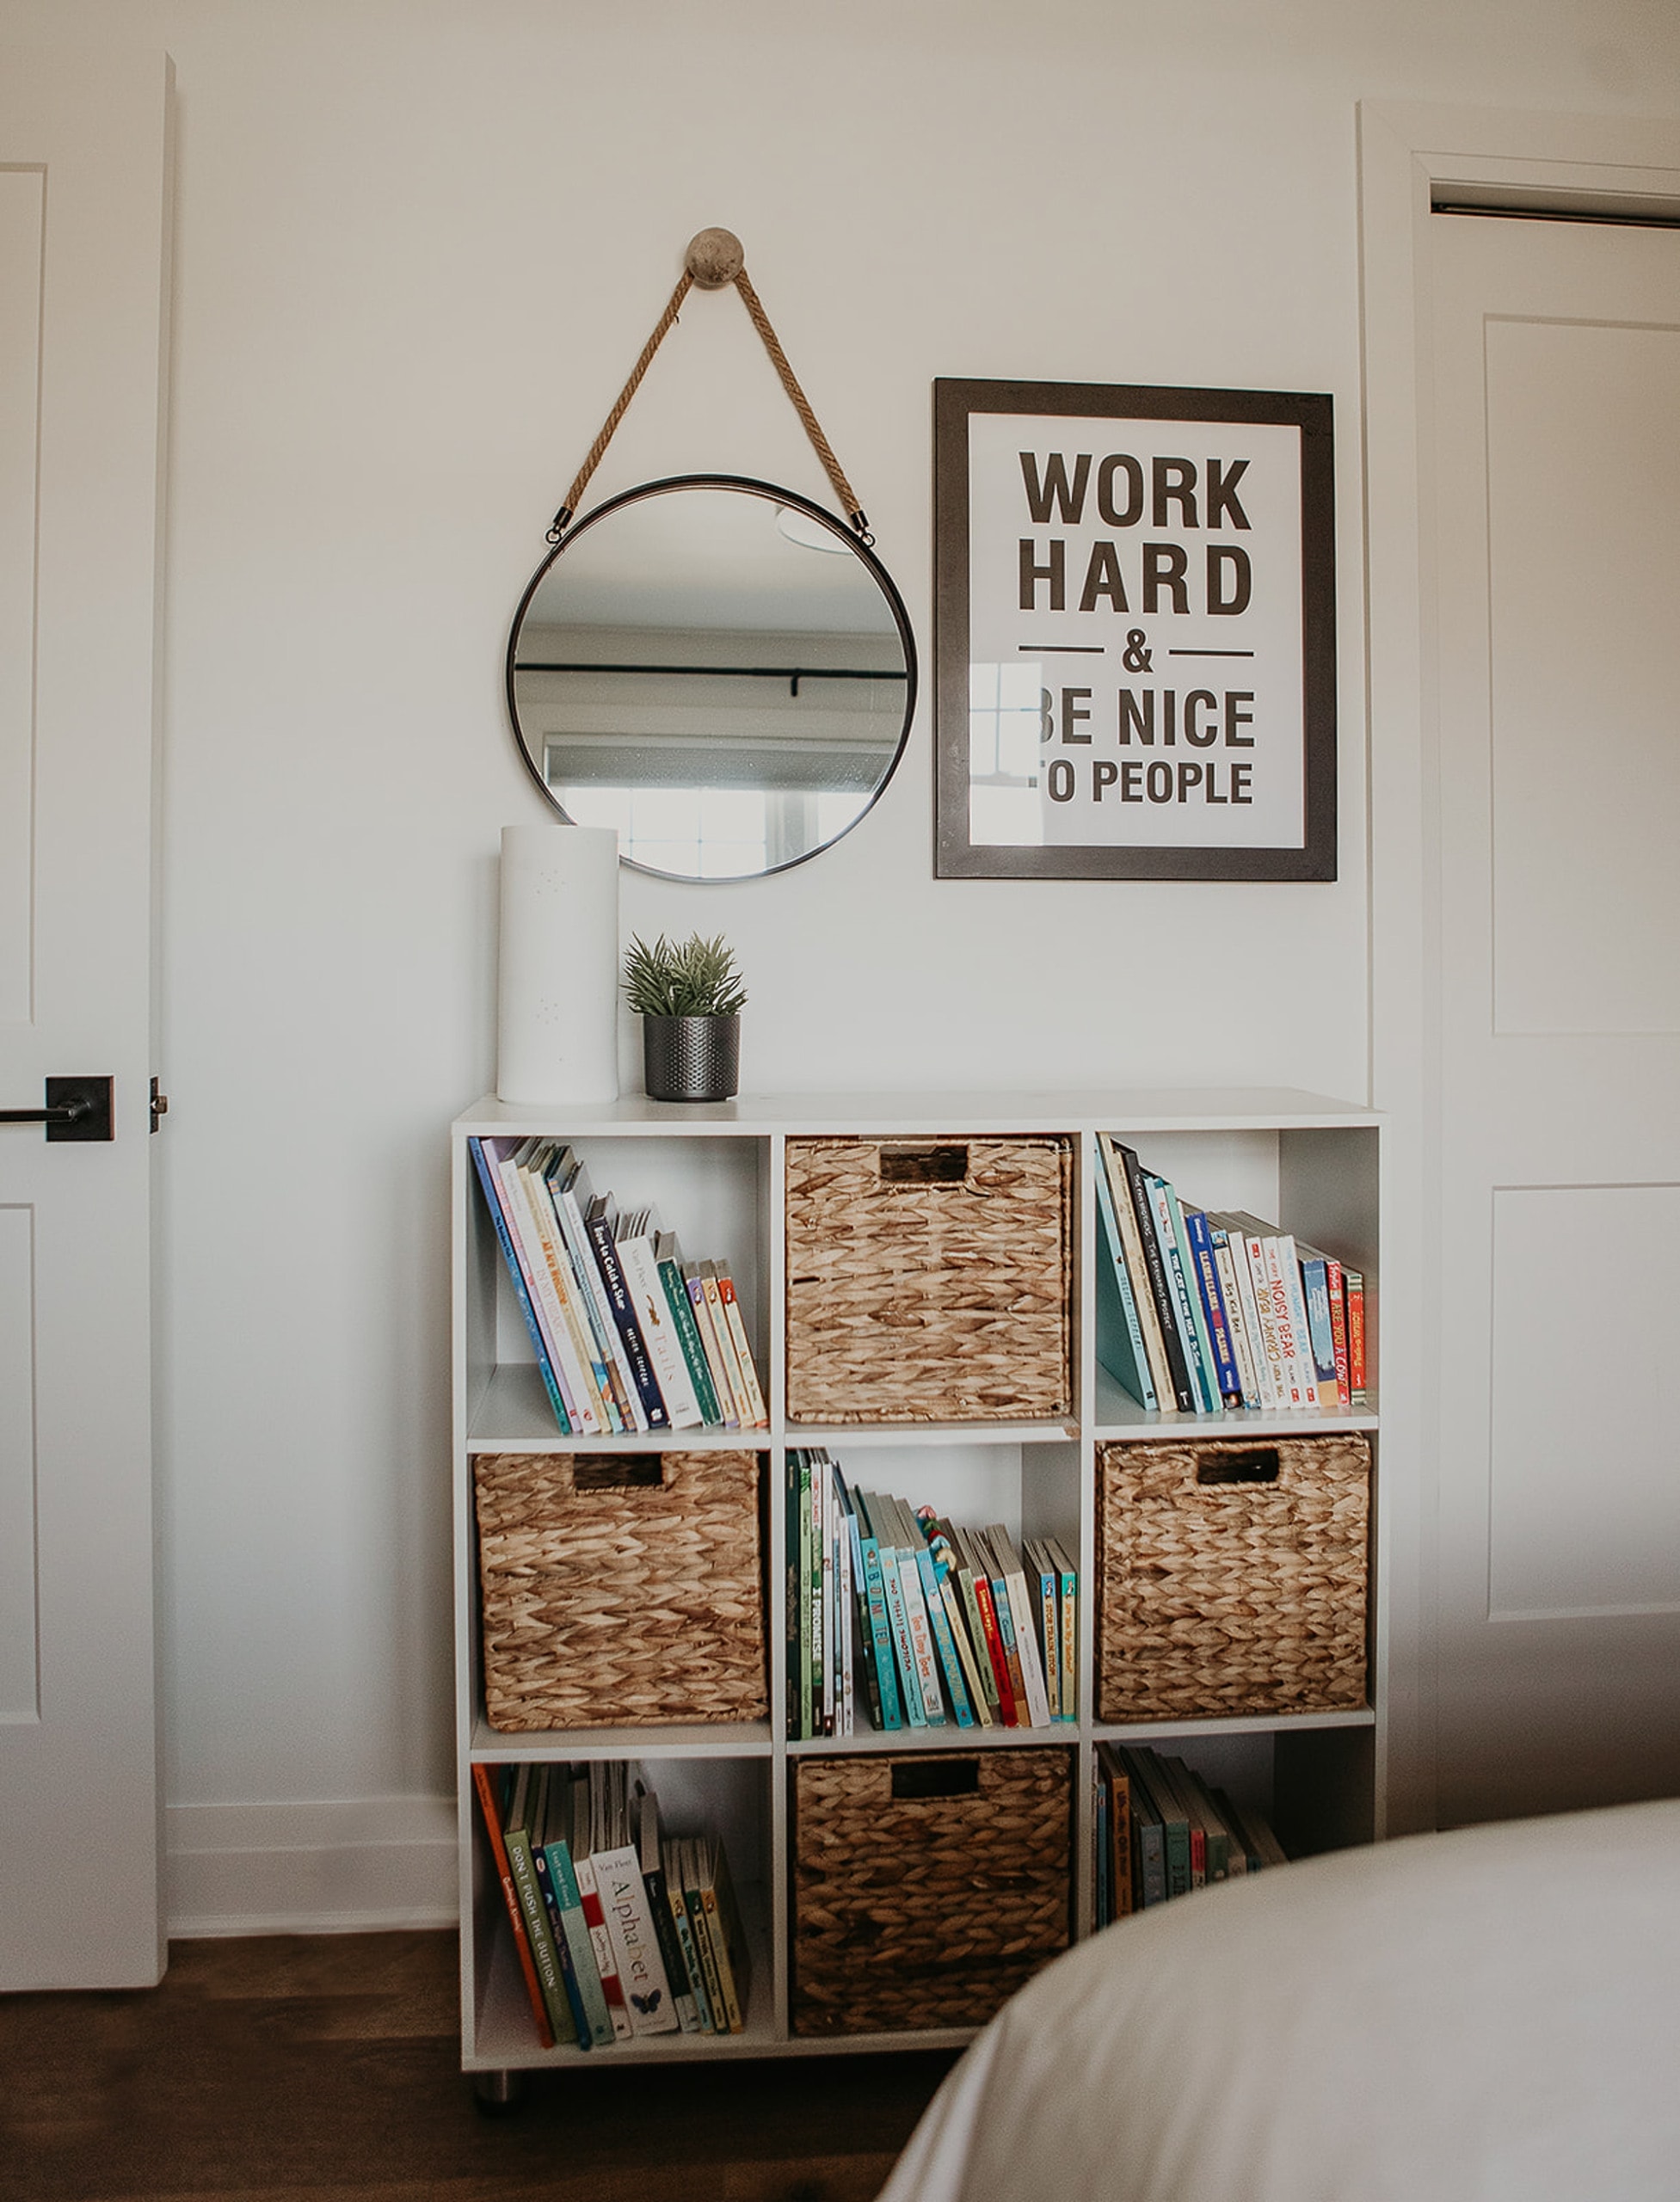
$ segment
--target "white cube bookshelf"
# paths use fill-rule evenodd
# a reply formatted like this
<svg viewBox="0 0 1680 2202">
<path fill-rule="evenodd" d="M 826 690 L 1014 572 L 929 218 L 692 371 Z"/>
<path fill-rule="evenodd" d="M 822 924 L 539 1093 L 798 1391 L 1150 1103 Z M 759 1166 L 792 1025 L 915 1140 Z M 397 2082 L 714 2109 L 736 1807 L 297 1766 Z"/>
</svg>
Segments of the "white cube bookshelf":
<svg viewBox="0 0 1680 2202">
<path fill-rule="evenodd" d="M 1093 1745 L 1104 1738 L 1161 1744 L 1273 1816 L 1291 1849 L 1332 1848 L 1381 1833 L 1380 1543 L 1374 1541 L 1369 1600 L 1371 1702 L 1353 1711 L 1116 1725 L 1092 1719 L 1095 1447 L 1168 1436 L 1368 1432 L 1375 1450 L 1381 1123 L 1372 1111 L 1293 1090 L 1240 1089 L 1061 1093 L 796 1096 L 683 1105 L 631 1098 L 591 1108 L 533 1109 L 483 1100 L 453 1125 L 453 1350 L 458 1745 L 461 1802 L 463 2064 L 479 2076 L 585 2062 L 576 2048 L 539 2049 L 473 1796 L 472 1762 L 619 1758 L 643 1765 L 671 1825 L 714 1829 L 728 1848 L 755 1963 L 745 2033 L 645 2037 L 588 2055 L 617 2063 L 946 2045 L 968 2039 L 966 2028 L 816 2039 L 795 2036 L 790 2027 L 790 1766 L 803 1754 L 987 1750 L 1055 1742 L 1075 1753 L 1072 1931 L 1088 1934 L 1092 1916 Z M 483 1719 L 472 1491 L 473 1459 L 489 1451 L 656 1451 L 660 1437 L 563 1436 L 557 1429 L 476 1178 L 467 1138 L 536 1133 L 564 1138 L 587 1159 L 594 1185 L 631 1208 L 654 1202 L 690 1257 L 729 1260 L 767 1393 L 768 1430 L 684 1431 L 662 1440 L 665 1449 L 751 1447 L 765 1460 L 766 1618 L 770 1718 L 761 1722 L 498 1734 Z M 1055 1423 L 813 1426 L 787 1421 L 784 1324 L 785 1141 L 803 1135 L 932 1141 L 1032 1134 L 1063 1135 L 1073 1147 L 1072 1413 Z M 1080 1555 L 1080 1719 L 1049 1729 L 915 1730 L 791 1742 L 785 1736 L 785 1589 L 779 1497 L 786 1449 L 826 1445 L 855 1482 L 933 1504 L 963 1522 L 1004 1521 L 1015 1534 L 1055 1534 Z M 1096 1134 L 1115 1131 L 1198 1206 L 1248 1209 L 1335 1253 L 1366 1276 L 1371 1404 L 1352 1414 L 1228 1412 L 1216 1417 L 1145 1412 L 1100 1366 L 1096 1334 Z"/>
</svg>

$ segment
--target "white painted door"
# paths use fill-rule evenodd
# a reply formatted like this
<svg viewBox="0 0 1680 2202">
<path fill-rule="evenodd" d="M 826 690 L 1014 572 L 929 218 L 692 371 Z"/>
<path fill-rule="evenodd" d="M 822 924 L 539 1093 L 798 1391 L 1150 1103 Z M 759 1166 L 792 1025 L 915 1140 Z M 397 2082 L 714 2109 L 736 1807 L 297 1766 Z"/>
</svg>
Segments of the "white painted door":
<svg viewBox="0 0 1680 2202">
<path fill-rule="evenodd" d="M 39 1107 L 50 1075 L 114 1079 L 114 1137 L 108 1143 L 49 1143 L 40 1128 L 0 1123 L 0 1989 L 146 1985 L 161 1974 L 151 1415 L 149 1072 L 153 727 L 168 188 L 166 62 L 88 64 L 0 52 L 0 1108 Z"/>
<path fill-rule="evenodd" d="M 1425 797 L 1439 878 L 1425 899 L 1438 1045 L 1433 1316 L 1424 1363 L 1439 1380 L 1438 1815 L 1449 1824 L 1680 1791 L 1680 1435 L 1673 1375 L 1680 1349 L 1680 233 L 1658 228 L 1436 214 L 1427 221 L 1432 355 L 1425 364 L 1425 543 L 1433 540 L 1435 587 L 1424 613 L 1436 645 L 1438 741 Z"/>
</svg>

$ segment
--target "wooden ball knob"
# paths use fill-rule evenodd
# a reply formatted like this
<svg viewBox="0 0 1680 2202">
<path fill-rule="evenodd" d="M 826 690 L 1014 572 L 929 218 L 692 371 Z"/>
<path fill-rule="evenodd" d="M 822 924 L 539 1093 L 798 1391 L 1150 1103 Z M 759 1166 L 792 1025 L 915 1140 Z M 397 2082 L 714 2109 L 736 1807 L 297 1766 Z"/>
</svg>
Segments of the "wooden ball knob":
<svg viewBox="0 0 1680 2202">
<path fill-rule="evenodd" d="M 723 287 L 732 282 L 744 264 L 744 249 L 739 239 L 727 229 L 714 227 L 701 231 L 689 243 L 684 261 L 687 273 L 698 287 L 709 290 Z"/>
</svg>

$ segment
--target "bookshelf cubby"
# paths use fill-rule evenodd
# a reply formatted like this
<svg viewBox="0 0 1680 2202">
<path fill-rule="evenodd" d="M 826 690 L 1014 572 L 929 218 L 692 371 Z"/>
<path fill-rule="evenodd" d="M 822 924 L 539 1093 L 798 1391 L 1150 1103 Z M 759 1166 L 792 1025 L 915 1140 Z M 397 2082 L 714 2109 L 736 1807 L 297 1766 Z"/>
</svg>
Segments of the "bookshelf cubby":
<svg viewBox="0 0 1680 2202">
<path fill-rule="evenodd" d="M 972 2028 L 807 2038 L 793 2032 L 790 1998 L 791 1771 L 803 1755 L 1007 1750 L 1056 1742 L 1075 1753 L 1072 1924 L 1074 1940 L 1092 1931 L 1093 1746 L 1103 1738 L 1156 1744 L 1268 1814 L 1292 1855 L 1368 1840 L 1381 1830 L 1380 1506 L 1373 1468 L 1369 1700 L 1363 1707 L 1297 1714 L 1105 1724 L 1093 1718 L 1096 1447 L 1158 1437 L 1364 1431 L 1376 1456 L 1380 1278 L 1378 1247 L 1381 1125 L 1372 1111 L 1293 1090 L 1241 1089 L 1116 1092 L 801 1096 L 683 1105 L 632 1097 L 594 1107 L 539 1109 L 481 1100 L 453 1125 L 453 1427 L 463 2066 L 485 2087 L 497 2076 L 580 2063 L 584 2051 L 539 2049 L 471 1791 L 474 1762 L 625 1760 L 643 1768 L 670 1826 L 717 1830 L 728 1848 L 754 1966 L 748 2029 L 742 2034 L 648 2036 L 588 2054 L 617 2063 L 826 2053 L 960 2044 Z M 809 1135 L 932 1141 L 1040 1134 L 1066 1137 L 1072 1148 L 1072 1412 L 1055 1421 L 815 1425 L 787 1419 L 785 1317 L 785 1141 Z M 483 1717 L 472 1464 L 483 1453 L 668 1449 L 751 1445 L 768 1458 L 769 1498 L 764 1520 L 770 1717 L 763 1721 L 500 1733 Z M 1014 1535 L 1054 1534 L 1079 1555 L 1079 1720 L 1051 1728 L 874 1731 L 793 1742 L 785 1735 L 785 1585 L 779 1477 L 788 1448 L 827 1446 L 854 1483 L 928 1503 L 964 1522 L 1003 1521 Z M 730 1264 L 767 1397 L 767 1430 L 686 1430 L 674 1438 L 563 1436 L 557 1428 L 480 1193 L 466 1141 L 538 1133 L 571 1141 L 595 1184 L 629 1208 L 653 1204 L 690 1255 Z M 1101 1252 L 1092 1178 L 1102 1131 L 1117 1133 L 1197 1205 L 1262 1215 L 1363 1270 L 1366 1279 L 1370 1399 L 1358 1412 L 1149 1414 L 1127 1395 L 1098 1360 L 1096 1263 Z"/>
</svg>

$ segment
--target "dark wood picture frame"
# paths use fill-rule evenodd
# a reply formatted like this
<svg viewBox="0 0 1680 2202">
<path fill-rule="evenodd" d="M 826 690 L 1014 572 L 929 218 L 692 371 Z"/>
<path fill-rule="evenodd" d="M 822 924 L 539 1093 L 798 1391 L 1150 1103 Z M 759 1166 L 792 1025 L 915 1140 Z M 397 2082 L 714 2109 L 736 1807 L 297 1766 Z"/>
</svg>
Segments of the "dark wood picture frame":
<svg viewBox="0 0 1680 2202">
<path fill-rule="evenodd" d="M 1327 394 L 939 378 L 934 387 L 934 649 L 936 739 L 936 877 L 1208 879 L 1326 882 L 1337 876 L 1337 744 L 1332 399 Z M 1281 426 L 1300 431 L 1300 840 L 1283 846 L 1221 842 L 1212 834 L 1193 845 L 974 841 L 971 830 L 970 594 L 974 545 L 970 507 L 970 421 L 976 415 L 1019 416 L 1025 427 L 1047 415 L 1115 424 L 1117 439 L 1129 422 Z M 1170 498 L 1182 518 L 1195 507 L 1156 477 L 1154 515 L 1160 519 Z M 1038 481 L 1044 514 L 1050 511 L 1049 462 Z M 1200 650 L 1203 657 L 1255 657 L 1249 650 Z M 1124 587 L 1108 590 L 1109 609 L 1117 609 Z M 1099 644 L 1080 651 L 1092 659 L 1104 654 Z M 1110 627 L 1117 652 L 1123 628 Z M 1111 552 L 1109 578 L 1119 571 Z"/>
</svg>

